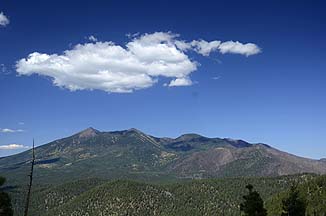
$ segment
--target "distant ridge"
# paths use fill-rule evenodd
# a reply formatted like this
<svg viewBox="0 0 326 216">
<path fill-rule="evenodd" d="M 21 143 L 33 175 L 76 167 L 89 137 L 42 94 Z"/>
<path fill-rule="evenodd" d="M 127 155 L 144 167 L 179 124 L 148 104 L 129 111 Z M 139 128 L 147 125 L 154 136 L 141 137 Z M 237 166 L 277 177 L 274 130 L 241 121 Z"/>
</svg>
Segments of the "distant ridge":
<svg viewBox="0 0 326 216">
<path fill-rule="evenodd" d="M 71 136 L 51 142 L 36 148 L 36 181 L 56 182 L 89 177 L 102 177 L 114 179 L 120 178 L 131 179 L 155 180 L 168 179 L 172 180 L 194 178 L 230 177 L 245 176 L 273 176 L 303 173 L 315 173 L 319 174 L 326 173 L 326 159 L 316 160 L 299 157 L 276 149 L 266 144 L 252 144 L 245 141 L 226 138 L 210 138 L 191 133 L 184 134 L 176 138 L 161 138 L 152 136 L 133 128 L 127 130 L 106 132 L 102 132 L 90 127 Z M 28 150 L 19 154 L 0 158 L 0 172 L 8 178 L 17 181 L 24 178 L 31 152 Z"/>
</svg>

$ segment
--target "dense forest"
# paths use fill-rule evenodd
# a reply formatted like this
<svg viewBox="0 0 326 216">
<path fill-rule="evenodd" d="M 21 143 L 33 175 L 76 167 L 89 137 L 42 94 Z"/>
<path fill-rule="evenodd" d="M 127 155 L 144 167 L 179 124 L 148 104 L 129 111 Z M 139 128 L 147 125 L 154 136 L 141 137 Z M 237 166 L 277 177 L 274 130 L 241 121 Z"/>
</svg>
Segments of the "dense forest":
<svg viewBox="0 0 326 216">
<path fill-rule="evenodd" d="M 268 215 L 282 215 L 282 202 L 288 195 L 292 185 L 298 185 L 297 189 L 300 197 L 304 198 L 307 208 L 307 215 L 325 215 L 326 211 L 326 176 L 318 176 L 307 174 L 299 175 L 272 177 L 228 178 L 201 180 L 196 180 L 171 183 L 161 183 L 153 184 L 142 182 L 123 180 L 119 180 L 109 181 L 101 179 L 89 179 L 81 180 L 54 186 L 44 185 L 35 185 L 33 189 L 32 198 L 30 208 L 30 215 L 36 216 L 81 215 L 182 215 L 241 215 L 240 209 L 240 205 L 243 201 L 243 197 L 247 192 L 246 185 L 251 184 L 260 195 L 267 211 Z M 24 194 L 24 187 L 9 187 L 8 191 L 12 198 L 15 214 L 16 216 L 22 215 L 23 210 L 22 206 Z"/>
<path fill-rule="evenodd" d="M 307 207 L 306 210 L 306 215 L 319 216 L 326 216 L 326 176 L 324 175 L 298 185 L 297 187 L 298 193 L 299 198 L 305 202 Z M 269 215 L 280 215 L 282 211 L 282 202 L 288 195 L 290 191 L 288 190 L 280 193 L 273 197 L 267 202 L 267 206 L 269 210 Z"/>
</svg>

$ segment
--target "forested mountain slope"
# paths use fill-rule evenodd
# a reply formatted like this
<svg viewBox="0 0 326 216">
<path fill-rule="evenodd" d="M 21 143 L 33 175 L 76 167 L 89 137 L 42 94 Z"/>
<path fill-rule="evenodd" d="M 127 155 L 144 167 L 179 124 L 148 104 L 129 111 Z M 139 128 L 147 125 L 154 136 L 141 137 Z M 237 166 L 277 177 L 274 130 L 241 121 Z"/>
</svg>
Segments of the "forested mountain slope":
<svg viewBox="0 0 326 216">
<path fill-rule="evenodd" d="M 76 216 L 81 215 L 156 215 L 225 215 L 229 216 L 234 215 L 239 215 L 239 205 L 242 200 L 242 196 L 246 193 L 245 185 L 252 184 L 262 197 L 269 205 L 269 209 L 277 208 L 277 204 L 274 206 L 274 199 L 270 202 L 269 200 L 276 195 L 288 189 L 294 183 L 306 183 L 317 177 L 308 174 L 299 175 L 275 177 L 260 177 L 230 178 L 203 180 L 194 180 L 175 183 L 161 184 L 154 184 L 124 180 L 117 180 L 109 181 L 97 179 L 89 179 L 76 181 L 54 186 L 44 185 L 38 185 L 34 187 L 32 195 L 31 210 L 31 215 L 36 216 L 56 216 L 60 215 L 68 216 L 72 215 Z M 15 198 L 15 215 L 20 216 L 22 212 L 22 200 L 19 201 L 20 193 L 10 190 L 11 195 Z"/>
<path fill-rule="evenodd" d="M 314 160 L 300 157 L 283 152 L 264 144 L 251 144 L 241 140 L 214 138 L 209 138 L 196 134 L 185 134 L 177 138 L 159 138 L 148 135 L 136 129 L 108 132 L 101 132 L 92 128 L 89 128 L 74 135 L 35 148 L 36 159 L 35 174 L 34 179 L 36 183 L 59 183 L 91 177 L 115 179 L 135 179 L 147 181 L 159 181 L 221 177 L 260 176 L 272 176 L 311 172 L 319 174 L 326 173 L 326 162 L 322 160 Z M 0 173 L 6 177 L 9 182 L 21 184 L 26 182 L 31 155 L 31 150 L 8 157 L 0 158 Z"/>
</svg>

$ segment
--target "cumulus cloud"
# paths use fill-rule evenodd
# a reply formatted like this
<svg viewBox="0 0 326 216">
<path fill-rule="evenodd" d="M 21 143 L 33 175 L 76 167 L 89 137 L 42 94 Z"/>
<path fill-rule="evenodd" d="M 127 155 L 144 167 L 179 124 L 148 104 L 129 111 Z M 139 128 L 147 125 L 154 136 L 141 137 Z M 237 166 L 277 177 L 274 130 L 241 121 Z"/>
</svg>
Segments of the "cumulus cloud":
<svg viewBox="0 0 326 216">
<path fill-rule="evenodd" d="M 202 40 L 198 41 L 194 40 L 191 42 L 191 46 L 193 47 L 195 51 L 204 56 L 209 56 L 210 53 L 214 51 L 218 50 L 219 47 L 221 43 L 221 41 L 213 41 L 209 42 Z"/>
<path fill-rule="evenodd" d="M 0 150 L 10 150 L 23 149 L 28 148 L 30 147 L 19 144 L 9 144 L 7 145 L 0 145 Z"/>
<path fill-rule="evenodd" d="M 0 12 L 0 26 L 5 26 L 9 24 L 10 22 L 8 18 L 6 17 L 8 16 L 4 16 L 6 15 L 2 12 Z"/>
<path fill-rule="evenodd" d="M 236 42 L 232 41 L 228 41 L 220 44 L 218 49 L 219 49 L 221 53 L 225 54 L 226 53 L 240 54 L 248 56 L 257 54 L 261 52 L 261 49 L 256 45 L 252 43 L 243 44 L 237 41 Z"/>
<path fill-rule="evenodd" d="M 92 41 L 91 43 L 79 44 L 70 50 L 65 51 L 61 54 L 49 54 L 36 52 L 29 54 L 27 58 L 20 59 L 16 65 L 16 69 L 19 75 L 28 75 L 37 74 L 52 77 L 54 85 L 66 88 L 73 91 L 78 90 L 91 89 L 103 90 L 107 92 L 123 93 L 150 87 L 157 83 L 160 78 L 165 77 L 171 79 L 169 86 L 188 86 L 193 83 L 190 78 L 190 74 L 197 70 L 198 64 L 187 55 L 188 51 L 192 50 L 206 57 L 216 50 L 222 53 L 236 53 L 249 56 L 253 53 L 253 47 L 259 50 L 258 46 L 251 44 L 242 44 L 238 41 L 235 47 L 224 45 L 221 49 L 221 45 L 227 43 L 215 40 L 210 42 L 202 40 L 187 42 L 179 39 L 179 35 L 168 32 L 156 32 L 151 34 L 147 34 L 130 36 L 130 41 L 124 46 L 118 45 L 111 41 L 107 42 Z M 241 45 L 251 49 L 249 54 Z"/>
<path fill-rule="evenodd" d="M 3 128 L 2 130 L 0 127 L 0 133 L 13 133 L 18 132 L 22 132 L 25 130 L 20 129 L 14 130 L 16 129 Z"/>
<path fill-rule="evenodd" d="M 192 81 L 187 77 L 185 78 L 178 78 L 174 80 L 171 81 L 168 86 L 172 87 L 177 86 L 188 86 L 192 85 Z"/>
<path fill-rule="evenodd" d="M 238 41 L 234 42 L 235 41 L 229 41 L 223 42 L 216 40 L 208 42 L 209 41 L 201 40 L 194 40 L 191 42 L 178 41 L 176 44 L 178 48 L 185 51 L 189 50 L 193 50 L 198 53 L 204 56 L 209 56 L 211 52 L 218 51 L 223 54 L 228 53 L 235 54 L 239 54 L 247 56 L 253 55 L 257 54 L 261 52 L 261 50 L 257 45 L 252 43 L 248 43 L 244 44 Z"/>
</svg>

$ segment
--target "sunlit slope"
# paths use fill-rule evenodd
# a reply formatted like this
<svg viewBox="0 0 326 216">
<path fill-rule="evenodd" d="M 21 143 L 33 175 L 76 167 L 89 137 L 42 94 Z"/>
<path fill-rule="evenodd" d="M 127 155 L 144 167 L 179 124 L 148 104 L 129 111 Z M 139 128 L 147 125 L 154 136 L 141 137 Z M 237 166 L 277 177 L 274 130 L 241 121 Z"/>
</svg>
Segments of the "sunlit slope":
<svg viewBox="0 0 326 216">
<path fill-rule="evenodd" d="M 272 176 L 302 173 L 326 173 L 326 162 L 322 160 L 313 160 L 295 156 L 278 150 L 264 144 L 251 144 L 241 140 L 209 138 L 194 134 L 186 134 L 176 138 L 159 138 L 148 135 L 136 129 L 110 132 L 102 132 L 89 128 L 69 137 L 54 141 L 36 148 L 36 162 L 34 179 L 36 183 L 50 182 L 57 183 L 91 177 L 118 179 L 136 179 L 148 181 L 164 181 L 168 180 L 219 177 L 252 176 Z M 31 150 L 16 155 L 0 158 L 0 173 L 7 177 L 10 182 L 25 183 L 29 169 L 29 160 L 31 156 Z"/>
</svg>

